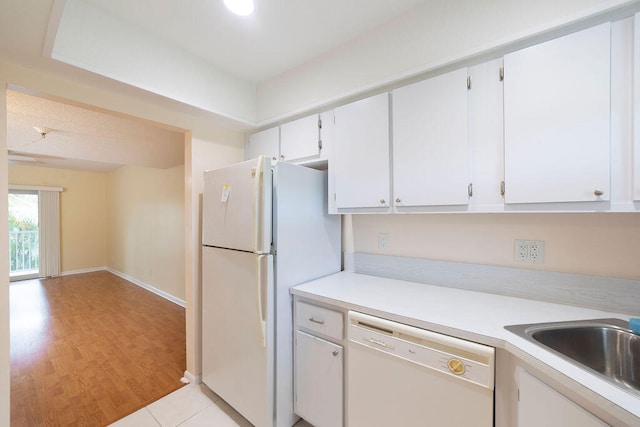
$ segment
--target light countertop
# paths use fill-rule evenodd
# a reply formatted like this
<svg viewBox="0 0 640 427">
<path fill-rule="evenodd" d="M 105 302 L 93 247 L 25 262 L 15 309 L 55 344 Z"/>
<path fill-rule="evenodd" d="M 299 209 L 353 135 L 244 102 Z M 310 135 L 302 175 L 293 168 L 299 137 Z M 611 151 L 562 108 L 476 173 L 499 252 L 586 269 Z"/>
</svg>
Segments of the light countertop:
<svg viewBox="0 0 640 427">
<path fill-rule="evenodd" d="M 610 384 L 596 375 L 569 362 L 538 345 L 532 343 L 504 329 L 506 325 L 603 318 L 617 318 L 628 320 L 628 315 L 565 305 L 424 284 L 348 272 L 341 272 L 291 288 L 291 294 L 343 308 L 362 312 L 387 319 L 505 349 L 517 356 L 527 355 L 560 372 L 640 419 L 640 398 Z"/>
</svg>

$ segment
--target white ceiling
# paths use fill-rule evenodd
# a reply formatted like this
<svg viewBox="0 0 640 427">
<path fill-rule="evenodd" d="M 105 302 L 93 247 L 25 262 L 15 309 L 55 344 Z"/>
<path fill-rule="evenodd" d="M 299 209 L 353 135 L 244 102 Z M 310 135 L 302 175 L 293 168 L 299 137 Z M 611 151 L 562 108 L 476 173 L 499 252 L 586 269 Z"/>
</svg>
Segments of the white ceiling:
<svg viewBox="0 0 640 427">
<path fill-rule="evenodd" d="M 10 163 L 76 169 L 86 169 L 105 172 L 113 170 L 125 164 L 148 167 L 161 168 L 173 167 L 184 163 L 184 133 L 140 120 L 47 99 L 16 91 L 8 90 L 7 95 L 8 143 Z M 44 129 L 46 136 L 41 135 L 35 127 Z"/>
<path fill-rule="evenodd" d="M 186 2 L 170 0 L 80 0 L 140 29 L 151 36 L 203 59 L 219 70 L 256 84 L 285 72 L 367 34 L 429 0 L 257 0 L 254 15 L 240 18 L 226 11 L 222 0 L 190 0 Z M 110 170 L 126 163 L 152 167 L 168 167 L 183 161 L 183 133 L 153 124 L 65 103 L 61 100 L 45 99 L 15 91 L 9 94 L 8 149 L 21 152 L 58 157 L 62 159 L 41 157 L 33 164 L 95 170 Z M 6 61 L 80 80 L 86 83 L 127 90 L 123 85 L 47 57 L 48 31 L 55 25 L 66 0 L 3 0 L 0 16 L 0 61 Z M 54 129 L 43 139 L 33 130 L 34 125 Z"/>
</svg>

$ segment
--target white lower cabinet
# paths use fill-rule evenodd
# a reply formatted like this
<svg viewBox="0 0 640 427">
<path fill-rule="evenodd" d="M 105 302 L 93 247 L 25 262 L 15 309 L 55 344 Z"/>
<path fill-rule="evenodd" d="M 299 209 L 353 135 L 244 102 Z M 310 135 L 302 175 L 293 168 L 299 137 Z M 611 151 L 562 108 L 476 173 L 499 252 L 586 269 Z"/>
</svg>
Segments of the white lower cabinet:
<svg viewBox="0 0 640 427">
<path fill-rule="evenodd" d="M 518 369 L 516 375 L 518 387 L 517 427 L 537 427 L 541 426 L 552 427 L 577 426 L 584 427 L 608 426 L 608 425 L 557 391 L 523 369 Z"/>
<path fill-rule="evenodd" d="M 344 348 L 341 344 L 343 337 L 343 316 L 341 312 L 298 301 L 295 302 L 295 324 L 294 403 L 294 412 L 315 427 L 339 427 L 343 425 L 344 388 Z"/>
<path fill-rule="evenodd" d="M 343 403 L 343 347 L 298 330 L 296 334 L 296 349 L 297 355 L 295 367 L 296 373 L 296 385 L 295 412 L 316 427 L 342 426 L 343 413 L 342 409 Z"/>
</svg>

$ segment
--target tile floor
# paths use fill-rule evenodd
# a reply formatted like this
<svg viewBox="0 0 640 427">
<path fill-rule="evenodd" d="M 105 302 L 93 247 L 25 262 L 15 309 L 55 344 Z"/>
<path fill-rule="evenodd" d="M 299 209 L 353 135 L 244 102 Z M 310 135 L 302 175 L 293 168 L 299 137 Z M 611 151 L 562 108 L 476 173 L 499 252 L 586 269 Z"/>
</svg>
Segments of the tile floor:
<svg viewBox="0 0 640 427">
<path fill-rule="evenodd" d="M 112 424 L 111 427 L 171 427 L 175 426 L 186 427 L 251 427 L 252 425 L 237 412 L 219 397 L 205 386 L 196 384 L 189 384 L 128 416 Z M 294 427 L 313 427 L 302 419 Z"/>
</svg>

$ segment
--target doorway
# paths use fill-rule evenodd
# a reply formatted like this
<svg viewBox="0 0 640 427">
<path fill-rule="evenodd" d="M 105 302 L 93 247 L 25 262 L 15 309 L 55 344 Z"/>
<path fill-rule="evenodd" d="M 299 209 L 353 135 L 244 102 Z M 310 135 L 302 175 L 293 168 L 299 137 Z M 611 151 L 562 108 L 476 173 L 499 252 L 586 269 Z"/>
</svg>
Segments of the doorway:
<svg viewBox="0 0 640 427">
<path fill-rule="evenodd" d="M 9 272 L 11 281 L 35 278 L 39 277 L 40 273 L 39 228 L 39 217 L 38 192 L 26 190 L 10 190 L 8 196 L 9 255 Z"/>
</svg>

